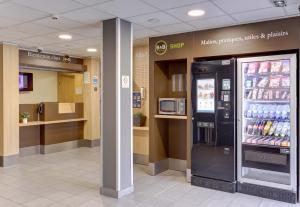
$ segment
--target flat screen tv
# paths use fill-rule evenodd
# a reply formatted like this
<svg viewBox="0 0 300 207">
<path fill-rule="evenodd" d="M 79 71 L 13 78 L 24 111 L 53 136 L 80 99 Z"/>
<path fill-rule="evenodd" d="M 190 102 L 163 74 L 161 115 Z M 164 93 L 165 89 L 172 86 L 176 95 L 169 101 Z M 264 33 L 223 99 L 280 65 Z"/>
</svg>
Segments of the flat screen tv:
<svg viewBox="0 0 300 207">
<path fill-rule="evenodd" d="M 30 73 L 19 72 L 19 91 L 33 91 L 33 75 L 34 74 Z"/>
</svg>

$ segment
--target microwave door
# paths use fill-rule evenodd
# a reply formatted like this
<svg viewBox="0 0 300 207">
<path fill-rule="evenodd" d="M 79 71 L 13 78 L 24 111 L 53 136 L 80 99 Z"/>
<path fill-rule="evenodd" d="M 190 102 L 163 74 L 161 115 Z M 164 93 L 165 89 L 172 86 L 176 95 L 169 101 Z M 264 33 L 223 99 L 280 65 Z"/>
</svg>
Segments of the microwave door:
<svg viewBox="0 0 300 207">
<path fill-rule="evenodd" d="M 175 100 L 161 100 L 159 104 L 160 108 L 159 113 L 162 114 L 171 115 L 175 115 L 177 112 L 177 101 Z"/>
</svg>

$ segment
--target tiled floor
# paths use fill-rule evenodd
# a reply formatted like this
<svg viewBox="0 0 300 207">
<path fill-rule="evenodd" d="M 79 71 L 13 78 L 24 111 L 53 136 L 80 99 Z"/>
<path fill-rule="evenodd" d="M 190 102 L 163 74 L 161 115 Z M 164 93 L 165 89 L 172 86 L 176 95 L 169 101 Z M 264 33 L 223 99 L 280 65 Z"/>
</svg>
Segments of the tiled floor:
<svg viewBox="0 0 300 207">
<path fill-rule="evenodd" d="M 0 168 L 0 207 L 19 207 L 23 206 L 32 207 L 93 207 L 104 206 L 111 207 L 116 206 L 125 207 L 164 207 L 168 206 L 185 207 L 286 207 L 300 207 L 299 204 L 293 205 L 236 193 L 232 194 L 196 187 L 186 183 L 185 178 L 183 173 L 172 171 L 168 171 L 157 176 L 150 176 L 147 174 L 144 166 L 135 166 L 134 171 L 134 178 L 135 192 L 119 200 L 113 199 L 99 195 L 99 159 L 99 148 L 81 148 L 77 149 L 48 155 L 39 155 L 22 158 L 19 165 L 7 168 Z"/>
</svg>

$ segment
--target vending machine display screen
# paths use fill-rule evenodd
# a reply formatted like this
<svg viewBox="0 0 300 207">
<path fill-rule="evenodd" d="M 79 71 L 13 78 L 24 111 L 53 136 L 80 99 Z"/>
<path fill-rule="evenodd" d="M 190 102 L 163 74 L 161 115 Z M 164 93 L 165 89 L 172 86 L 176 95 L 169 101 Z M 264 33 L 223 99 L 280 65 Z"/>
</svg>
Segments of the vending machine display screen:
<svg viewBox="0 0 300 207">
<path fill-rule="evenodd" d="M 198 79 L 196 83 L 197 85 L 197 112 L 200 113 L 214 113 L 215 111 L 215 79 Z"/>
</svg>

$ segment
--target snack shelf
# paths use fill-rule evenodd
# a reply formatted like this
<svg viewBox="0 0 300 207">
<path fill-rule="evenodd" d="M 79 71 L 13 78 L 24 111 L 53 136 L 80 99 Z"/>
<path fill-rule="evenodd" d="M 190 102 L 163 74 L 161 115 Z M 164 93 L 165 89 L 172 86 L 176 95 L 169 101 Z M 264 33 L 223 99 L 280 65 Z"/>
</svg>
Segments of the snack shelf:
<svg viewBox="0 0 300 207">
<path fill-rule="evenodd" d="M 245 77 L 258 77 L 273 76 L 289 76 L 289 73 L 287 72 L 272 72 L 268 73 L 261 73 L 249 74 L 245 73 Z"/>
<path fill-rule="evenodd" d="M 248 90 L 258 89 L 273 90 L 280 90 L 284 91 L 286 90 L 290 90 L 290 86 L 282 86 L 280 87 L 246 87 L 243 89 Z"/>
<path fill-rule="evenodd" d="M 250 99 L 244 99 L 246 103 L 247 102 L 251 102 L 266 103 L 290 103 L 290 100 L 264 100 Z"/>
<path fill-rule="evenodd" d="M 284 119 L 280 120 L 282 119 L 272 118 L 267 118 L 253 117 L 244 117 L 245 120 L 258 121 L 273 121 L 286 122 L 290 122 L 290 120 L 288 119 Z"/>
<path fill-rule="evenodd" d="M 288 146 L 279 146 L 273 145 L 259 144 L 254 144 L 243 142 L 242 144 L 245 146 L 261 147 L 270 148 L 285 149 L 290 149 L 290 147 Z"/>
</svg>

